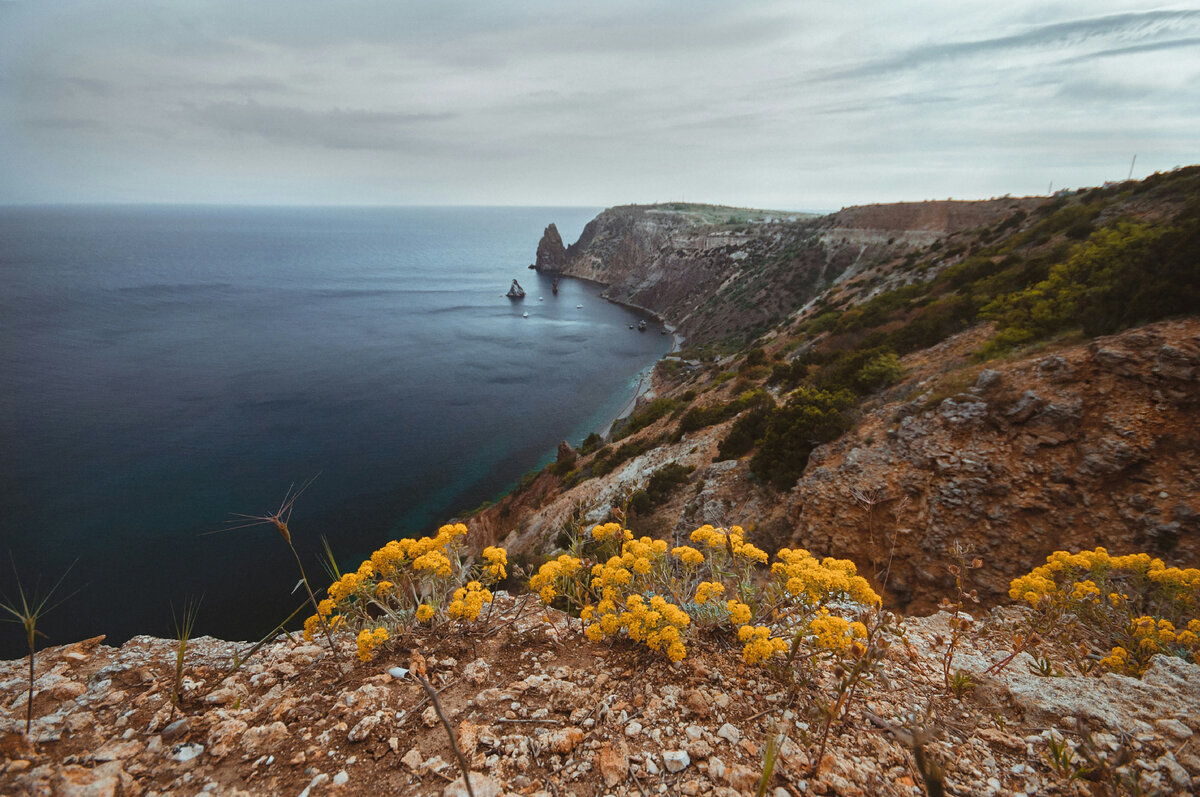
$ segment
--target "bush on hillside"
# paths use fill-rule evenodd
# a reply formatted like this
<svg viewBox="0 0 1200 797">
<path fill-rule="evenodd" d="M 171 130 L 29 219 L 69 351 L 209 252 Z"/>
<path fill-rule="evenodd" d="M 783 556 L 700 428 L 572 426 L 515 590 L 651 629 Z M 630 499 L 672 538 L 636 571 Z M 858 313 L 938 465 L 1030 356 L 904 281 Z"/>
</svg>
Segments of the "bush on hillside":
<svg viewBox="0 0 1200 797">
<path fill-rule="evenodd" d="M 766 423 L 766 429 L 750 465 L 752 472 L 761 479 L 779 489 L 789 489 L 797 481 L 807 464 L 809 456 L 816 446 L 834 440 L 851 426 L 851 411 L 855 404 L 854 394 L 847 390 L 828 391 L 815 388 L 801 387 L 790 395 L 786 404 L 772 411 Z"/>
</svg>

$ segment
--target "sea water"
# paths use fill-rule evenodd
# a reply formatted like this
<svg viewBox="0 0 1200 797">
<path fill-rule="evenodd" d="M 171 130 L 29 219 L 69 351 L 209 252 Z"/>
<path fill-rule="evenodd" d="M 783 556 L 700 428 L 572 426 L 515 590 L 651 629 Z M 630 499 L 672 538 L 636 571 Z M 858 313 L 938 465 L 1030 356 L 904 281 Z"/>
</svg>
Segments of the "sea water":
<svg viewBox="0 0 1200 797">
<path fill-rule="evenodd" d="M 276 530 L 264 525 L 226 531 L 236 514 L 267 515 L 296 487 L 316 477 L 296 502 L 289 527 L 311 576 L 326 579 L 317 561 L 323 534 L 343 567 L 352 566 L 390 538 L 419 535 L 502 491 L 524 473 L 550 460 L 560 439 L 576 442 L 607 423 L 629 398 L 640 374 L 670 347 L 654 324 L 645 334 L 629 329 L 639 315 L 598 298 L 600 286 L 564 279 L 556 296 L 548 278 L 527 269 L 545 224 L 552 222 L 572 241 L 596 208 L 393 208 L 45 207 L 0 209 L 0 551 L 0 591 L 15 599 L 14 563 L 25 588 L 46 590 L 70 567 L 58 597 L 67 598 L 41 624 L 54 644 L 103 633 L 115 642 L 137 633 L 170 634 L 172 608 L 201 599 L 196 632 L 246 639 L 262 635 L 302 603 L 295 562 Z M 22 639 L 16 627 L 4 630 L 0 655 L 20 656 Z M 524 301 L 504 298 L 514 277 L 528 290 Z"/>
</svg>

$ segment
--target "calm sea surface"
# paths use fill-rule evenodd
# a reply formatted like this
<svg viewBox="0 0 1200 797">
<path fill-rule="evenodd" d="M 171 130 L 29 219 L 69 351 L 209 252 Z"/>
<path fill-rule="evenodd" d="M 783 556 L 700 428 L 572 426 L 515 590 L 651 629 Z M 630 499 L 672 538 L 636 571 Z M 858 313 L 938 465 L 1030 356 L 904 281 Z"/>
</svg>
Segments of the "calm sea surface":
<svg viewBox="0 0 1200 797">
<path fill-rule="evenodd" d="M 523 473 L 549 460 L 559 439 L 577 442 L 613 417 L 633 392 L 638 375 L 670 347 L 667 336 L 628 330 L 639 316 L 598 298 L 598 287 L 565 279 L 554 297 L 549 282 L 528 269 L 544 225 L 554 220 L 567 240 L 573 240 L 596 209 L 504 208 L 291 209 L 172 207 L 0 209 L 0 470 L 0 591 L 16 597 L 9 551 L 26 585 L 48 587 L 74 561 L 62 595 L 75 594 L 45 618 L 44 627 L 54 645 L 105 632 L 115 642 L 137 633 L 170 634 L 172 605 L 203 596 L 197 632 L 256 639 L 300 603 L 294 561 L 276 532 L 263 527 L 219 533 L 233 513 L 264 514 L 276 508 L 291 485 L 320 474 L 297 503 L 290 527 L 310 573 L 324 579 L 316 559 L 323 533 L 345 567 L 395 536 L 416 536 L 502 491 Z M 0 627 L 0 657 L 21 654 L 19 628 Z M 521 303 L 502 297 L 514 276 L 529 292 Z"/>
</svg>

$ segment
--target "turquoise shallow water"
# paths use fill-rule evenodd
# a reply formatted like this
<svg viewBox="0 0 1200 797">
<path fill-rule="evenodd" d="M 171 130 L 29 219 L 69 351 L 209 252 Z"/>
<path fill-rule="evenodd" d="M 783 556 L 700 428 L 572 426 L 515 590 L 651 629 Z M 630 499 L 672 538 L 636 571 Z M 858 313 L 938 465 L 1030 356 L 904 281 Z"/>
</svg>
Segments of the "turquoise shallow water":
<svg viewBox="0 0 1200 797">
<path fill-rule="evenodd" d="M 52 643 L 105 632 L 112 639 L 170 631 L 170 605 L 203 595 L 198 632 L 251 639 L 296 607 L 294 563 L 276 533 L 262 528 L 219 533 L 233 513 L 264 513 L 274 509 L 291 485 L 320 474 L 297 504 L 291 525 L 302 553 L 314 569 L 321 533 L 347 565 L 393 536 L 419 534 L 496 494 L 526 471 L 550 459 L 559 439 L 577 441 L 612 418 L 633 391 L 638 375 L 669 348 L 668 336 L 630 331 L 640 316 L 598 298 L 599 287 L 565 279 L 554 297 L 548 280 L 527 269 L 545 224 L 553 220 L 571 241 L 596 209 L 506 208 L 294 209 L 179 207 L 0 209 L 0 554 L 10 551 L 25 581 L 49 584 L 74 561 L 70 582 L 79 592 L 46 619 Z M 19 654 L 17 629 L 4 628 L 0 655 Z M 529 291 L 522 303 L 501 296 L 515 276 Z M 13 593 L 10 567 L 0 586 Z"/>
</svg>

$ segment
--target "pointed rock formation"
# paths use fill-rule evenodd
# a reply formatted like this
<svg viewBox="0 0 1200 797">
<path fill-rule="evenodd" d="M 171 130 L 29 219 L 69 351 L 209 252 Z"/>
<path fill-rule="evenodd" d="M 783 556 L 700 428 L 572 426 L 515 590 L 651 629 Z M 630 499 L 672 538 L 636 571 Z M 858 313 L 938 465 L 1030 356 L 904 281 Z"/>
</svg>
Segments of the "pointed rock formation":
<svg viewBox="0 0 1200 797">
<path fill-rule="evenodd" d="M 566 251 L 561 236 L 554 223 L 550 223 L 546 228 L 537 248 L 535 268 L 539 271 L 554 272 L 561 272 L 566 264 Z"/>
</svg>

